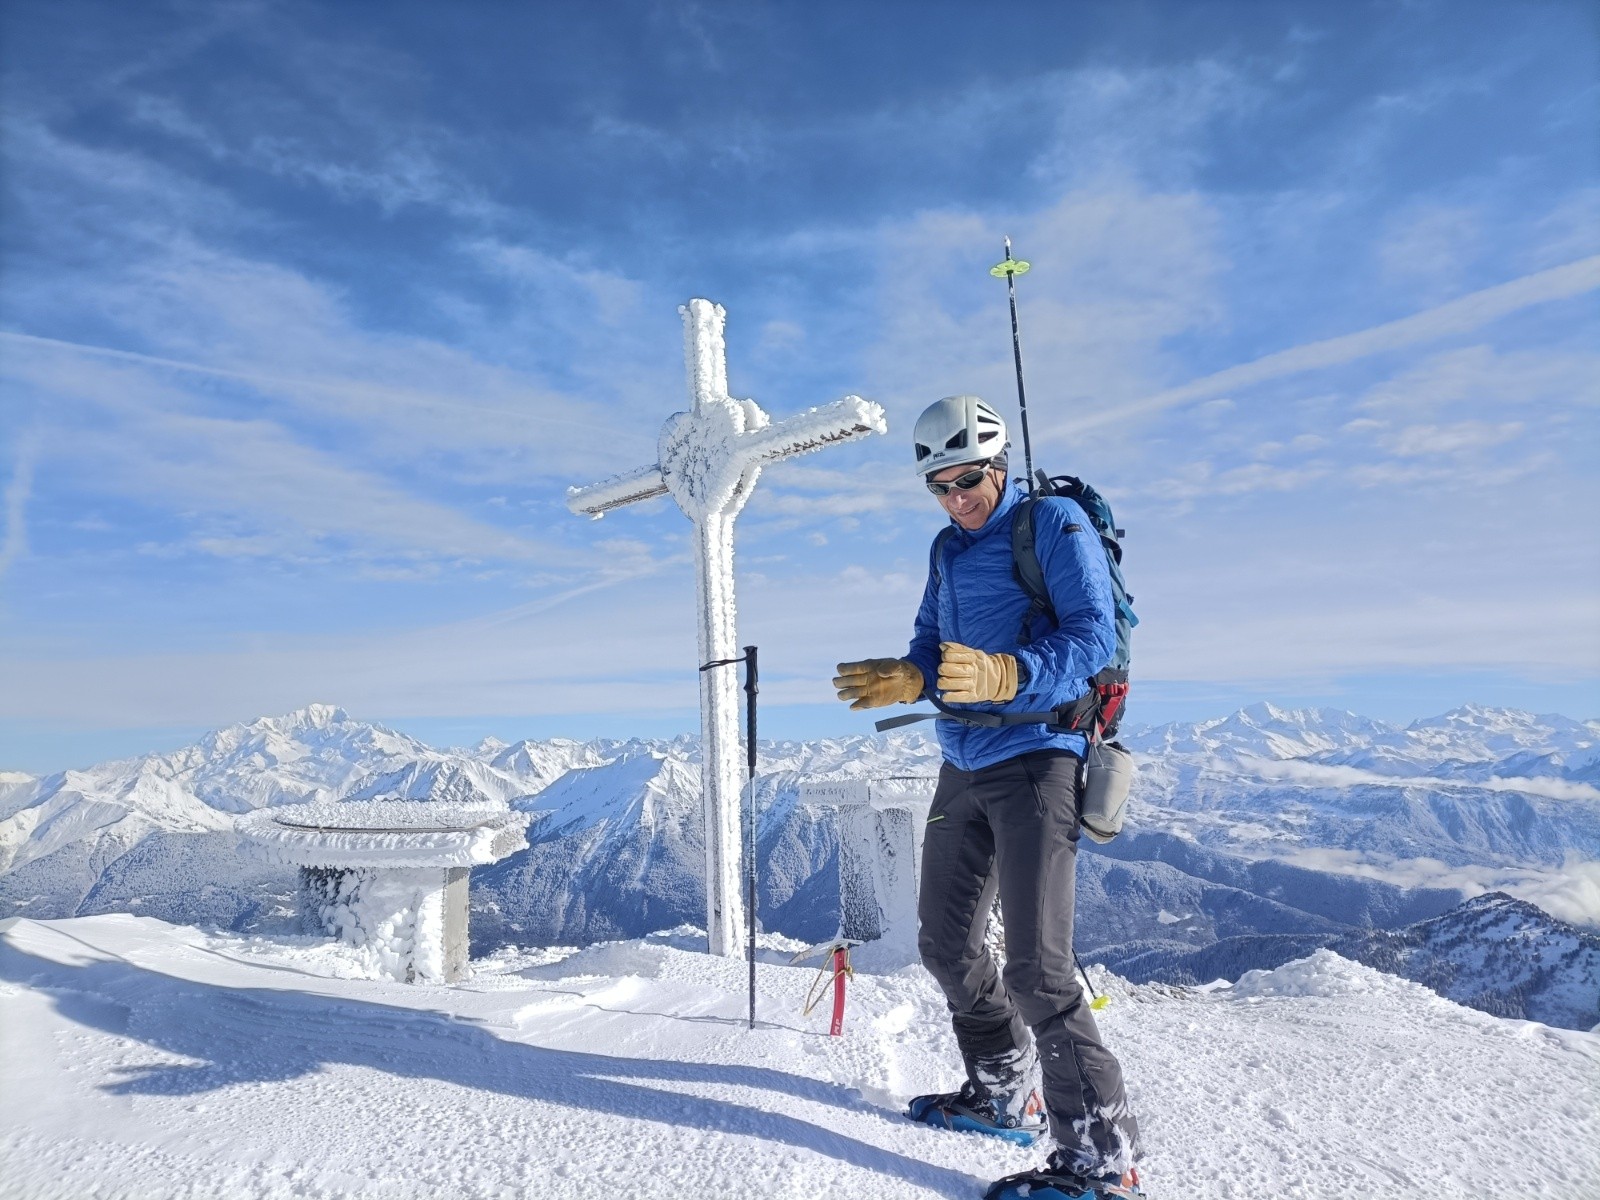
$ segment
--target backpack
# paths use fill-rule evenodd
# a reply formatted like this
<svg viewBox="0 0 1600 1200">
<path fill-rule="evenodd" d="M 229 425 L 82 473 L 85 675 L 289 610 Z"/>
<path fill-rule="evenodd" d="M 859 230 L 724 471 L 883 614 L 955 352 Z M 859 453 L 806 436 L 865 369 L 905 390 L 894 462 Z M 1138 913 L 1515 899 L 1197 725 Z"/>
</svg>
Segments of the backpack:
<svg viewBox="0 0 1600 1200">
<path fill-rule="evenodd" d="M 1083 733 L 1091 743 L 1115 739 L 1129 691 L 1130 645 L 1131 629 L 1139 623 L 1121 569 L 1123 530 L 1116 527 L 1112 511 L 1106 500 L 1090 485 L 1076 477 L 1066 475 L 1050 477 L 1041 468 L 1036 491 L 1019 502 L 1012 528 L 1013 574 L 1031 602 L 1023 620 L 1018 642 L 1028 643 L 1036 618 L 1046 614 L 1056 619 L 1035 546 L 1035 524 L 1038 498 L 1055 495 L 1075 501 L 1090 520 L 1105 552 L 1113 594 L 1116 647 L 1111 663 L 1090 679 L 1085 696 L 1049 714 L 978 714 L 945 714 L 987 726 L 1045 720 L 1051 730 Z M 937 583 L 944 542 L 954 533 L 948 526 L 936 536 L 931 555 L 934 578 Z M 1081 531 L 1073 524 L 1066 532 Z"/>
<path fill-rule="evenodd" d="M 1085 511 L 1105 551 L 1113 598 L 1116 648 L 1111 662 L 1090 680 L 1089 692 L 1061 713 L 1059 724 L 1069 730 L 1085 732 L 1092 741 L 1115 738 L 1130 687 L 1131 629 L 1139 623 L 1121 570 L 1123 530 L 1117 527 L 1109 503 L 1090 485 L 1071 475 L 1048 477 L 1042 469 L 1038 472 L 1038 490 L 1021 502 L 1012 530 L 1014 573 L 1032 603 L 1023 625 L 1024 639 L 1035 616 L 1046 612 L 1055 617 L 1034 545 L 1034 525 L 1037 499 L 1042 496 L 1060 496 L 1074 501 Z"/>
</svg>

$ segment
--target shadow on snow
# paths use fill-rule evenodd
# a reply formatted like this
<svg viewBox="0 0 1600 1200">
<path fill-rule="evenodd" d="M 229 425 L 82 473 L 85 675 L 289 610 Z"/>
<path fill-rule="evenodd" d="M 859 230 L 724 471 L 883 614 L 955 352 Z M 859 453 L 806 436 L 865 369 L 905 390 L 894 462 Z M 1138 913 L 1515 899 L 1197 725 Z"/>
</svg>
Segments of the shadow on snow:
<svg viewBox="0 0 1600 1200">
<path fill-rule="evenodd" d="M 763 1089 L 857 1111 L 871 1110 L 842 1087 L 766 1067 L 638 1059 L 536 1047 L 500 1039 L 486 1029 L 448 1014 L 275 989 L 225 987 L 187 980 L 112 959 L 65 965 L 26 953 L 0 940 L 0 979 L 41 990 L 72 1021 L 195 1061 L 191 1064 L 151 1064 L 119 1069 L 124 1077 L 104 1089 L 118 1095 L 192 1095 L 239 1085 L 298 1079 L 337 1063 L 368 1068 L 402 1078 L 430 1079 L 511 1097 L 583 1109 L 604 1115 L 751 1137 L 801 1148 L 948 1195 L 971 1195 L 975 1177 L 904 1156 L 802 1119 L 723 1099 L 696 1096 L 650 1085 L 650 1081 Z"/>
</svg>

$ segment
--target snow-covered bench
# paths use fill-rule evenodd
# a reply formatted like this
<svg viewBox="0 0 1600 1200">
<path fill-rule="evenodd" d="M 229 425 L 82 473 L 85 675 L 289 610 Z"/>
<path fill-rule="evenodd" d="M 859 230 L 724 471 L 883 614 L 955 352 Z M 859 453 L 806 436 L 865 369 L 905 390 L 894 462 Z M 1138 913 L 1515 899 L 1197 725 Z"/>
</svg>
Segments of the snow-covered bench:
<svg viewBox="0 0 1600 1200">
<path fill-rule="evenodd" d="M 370 800 L 284 806 L 260 810 L 240 819 L 237 826 L 253 853 L 268 860 L 299 867 L 301 920 L 307 932 L 328 934 L 370 952 L 377 970 L 405 982 L 450 982 L 462 976 L 468 960 L 468 878 L 471 866 L 494 862 L 526 847 L 527 815 L 502 809 L 433 802 Z"/>
</svg>

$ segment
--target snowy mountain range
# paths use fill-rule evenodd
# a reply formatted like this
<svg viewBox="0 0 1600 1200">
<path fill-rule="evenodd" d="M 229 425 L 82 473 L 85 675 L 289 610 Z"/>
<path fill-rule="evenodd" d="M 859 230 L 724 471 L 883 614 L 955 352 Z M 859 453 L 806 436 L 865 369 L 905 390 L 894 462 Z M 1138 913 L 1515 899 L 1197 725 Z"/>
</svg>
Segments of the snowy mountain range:
<svg viewBox="0 0 1600 1200">
<path fill-rule="evenodd" d="M 1588 935 L 1554 918 L 1593 927 L 1600 855 L 1599 723 L 1470 706 L 1402 728 L 1348 713 L 1257 705 L 1216 721 L 1145 728 L 1124 738 L 1139 762 L 1129 829 L 1115 842 L 1080 855 L 1078 948 L 1141 978 L 1199 979 L 1214 963 L 1240 969 L 1278 965 L 1282 948 L 1324 946 L 1438 986 L 1437 955 L 1350 942 L 1383 931 L 1411 939 L 1473 895 L 1496 888 L 1541 906 L 1547 926 L 1514 934 L 1470 907 L 1448 921 L 1482 952 L 1454 967 L 1448 993 L 1495 1011 L 1561 1012 L 1563 1023 L 1586 1027 L 1600 1018 L 1580 1001 Z M 125 911 L 231 931 L 286 929 L 293 913 L 294 875 L 240 856 L 233 816 L 277 804 L 386 797 L 510 806 L 533 814 L 529 849 L 473 874 L 474 952 L 506 945 L 590 944 L 704 919 L 696 740 L 488 741 L 469 749 L 436 749 L 323 704 L 214 732 L 191 747 L 43 777 L 0 775 L 0 916 L 50 918 Z M 833 806 L 801 801 L 801 780 L 934 775 L 938 748 L 920 733 L 761 744 L 757 800 L 763 924 L 808 942 L 831 935 L 838 921 L 838 823 Z M 1535 945 L 1556 982 L 1534 985 L 1503 963 Z M 1570 983 L 1579 999 L 1541 1004 Z"/>
</svg>

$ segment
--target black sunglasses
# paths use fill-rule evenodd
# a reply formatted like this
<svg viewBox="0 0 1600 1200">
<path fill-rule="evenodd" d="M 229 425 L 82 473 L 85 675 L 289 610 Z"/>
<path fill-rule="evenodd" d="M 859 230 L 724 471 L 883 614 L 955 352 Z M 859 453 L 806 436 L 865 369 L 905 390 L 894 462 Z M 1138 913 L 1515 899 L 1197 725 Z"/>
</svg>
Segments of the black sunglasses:
<svg viewBox="0 0 1600 1200">
<path fill-rule="evenodd" d="M 986 462 L 948 482 L 927 481 L 926 486 L 934 495 L 942 497 L 946 495 L 953 489 L 965 491 L 975 488 L 987 477 L 991 464 Z"/>
</svg>

